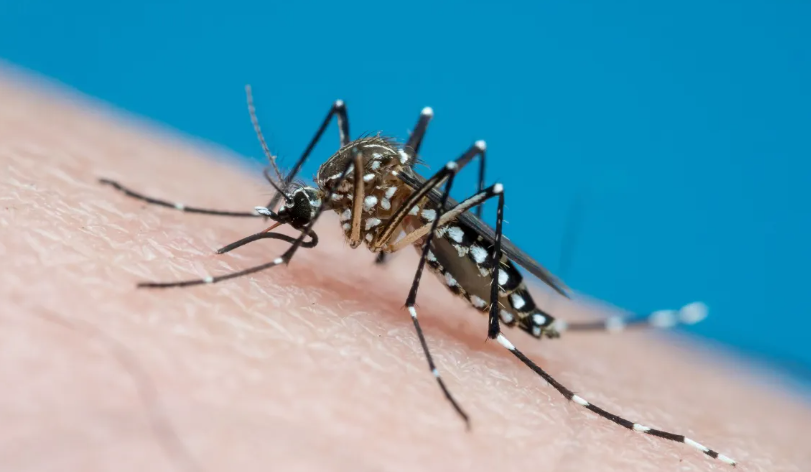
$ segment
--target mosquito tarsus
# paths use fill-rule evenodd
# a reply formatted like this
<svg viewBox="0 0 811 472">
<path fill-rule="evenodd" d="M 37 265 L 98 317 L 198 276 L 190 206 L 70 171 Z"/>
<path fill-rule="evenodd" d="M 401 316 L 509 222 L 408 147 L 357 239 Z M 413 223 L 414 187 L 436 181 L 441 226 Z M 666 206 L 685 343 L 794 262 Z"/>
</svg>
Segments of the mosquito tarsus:
<svg viewBox="0 0 811 472">
<path fill-rule="evenodd" d="M 644 316 L 614 317 L 595 322 L 564 323 L 535 305 L 516 264 L 523 267 L 561 295 L 568 296 L 568 289 L 559 280 L 503 236 L 505 189 L 499 182 L 485 188 L 484 176 L 486 147 L 485 141 L 477 141 L 457 158 L 426 179 L 414 171 L 419 150 L 433 113 L 431 107 L 424 108 L 406 143 L 401 146 L 394 140 L 379 136 L 366 136 L 351 140 L 346 105 L 341 99 L 335 102 L 293 169 L 286 175 L 280 170 L 264 139 L 255 111 L 250 86 L 246 90 L 250 118 L 270 166 L 263 174 L 276 191 L 268 205 L 256 207 L 253 212 L 209 210 L 147 197 L 108 179 L 99 180 L 135 199 L 185 212 L 234 217 L 263 217 L 274 222 L 267 229 L 218 249 L 220 255 L 259 239 L 278 239 L 290 243 L 289 249 L 272 261 L 229 274 L 175 282 L 145 282 L 137 285 L 146 288 L 165 288 L 216 283 L 289 263 L 299 249 L 316 247 L 318 239 L 313 227 L 324 210 L 332 210 L 339 214 L 345 237 L 353 249 L 364 243 L 377 257 L 376 262 L 384 264 L 386 255 L 410 245 L 415 247 L 421 256 L 405 303 L 432 373 L 446 398 L 469 428 L 469 417 L 446 386 L 432 357 L 419 322 L 415 304 L 422 274 L 426 265 L 444 281 L 449 290 L 466 299 L 474 308 L 488 315 L 488 337 L 497 342 L 569 400 L 627 429 L 692 446 L 709 456 L 734 466 L 734 460 L 682 435 L 652 428 L 623 418 L 594 405 L 560 383 L 524 354 L 506 337 L 501 328 L 516 326 L 535 337 L 558 338 L 562 332 L 585 331 L 617 332 L 633 327 L 652 327 L 663 328 L 700 321 L 706 314 L 706 306 L 694 302 L 678 310 L 661 310 Z M 334 118 L 337 122 L 341 148 L 317 170 L 314 187 L 293 181 Z M 478 190 L 472 195 L 458 203 L 449 196 L 456 174 L 478 156 L 479 160 Z M 482 203 L 497 198 L 495 229 L 481 221 Z M 271 231 L 282 225 L 288 225 L 301 232 L 296 238 Z"/>
</svg>

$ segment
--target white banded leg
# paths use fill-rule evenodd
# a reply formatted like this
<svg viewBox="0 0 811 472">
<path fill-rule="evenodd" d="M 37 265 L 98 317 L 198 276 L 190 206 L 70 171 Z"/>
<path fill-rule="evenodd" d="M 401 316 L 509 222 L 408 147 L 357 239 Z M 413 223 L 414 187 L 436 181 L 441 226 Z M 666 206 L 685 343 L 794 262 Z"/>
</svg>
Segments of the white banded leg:
<svg viewBox="0 0 811 472">
<path fill-rule="evenodd" d="M 465 422 L 468 429 L 470 428 L 470 423 L 469 416 L 461 407 L 450 392 L 444 382 L 434 362 L 419 322 L 415 305 L 420 282 L 430 249 L 431 242 L 439 220 L 437 217 L 434 221 L 432 230 L 426 238 L 412 284 L 411 288 L 406 301 L 406 306 L 410 314 L 422 348 L 426 357 L 429 367 L 445 397 Z M 455 175 L 458 171 L 459 167 L 455 161 L 447 164 L 445 167 L 448 176 L 440 208 L 444 208 Z"/>
<path fill-rule="evenodd" d="M 293 242 L 290 248 L 279 257 L 270 262 L 232 273 L 215 277 L 209 276 L 205 278 L 174 282 L 143 282 L 138 284 L 138 288 L 170 288 L 215 283 L 262 271 L 279 265 L 288 263 L 299 248 L 304 247 L 311 247 L 317 242 L 317 238 L 313 238 L 314 234 L 312 228 L 324 210 L 324 206 L 320 205 L 316 210 L 309 223 L 300 230 L 301 234 Z M 325 201 L 329 201 L 332 195 L 353 169 L 354 158 L 344 170 L 339 178 L 334 181 L 326 193 Z M 280 237 L 268 236 L 259 236 L 259 234 L 275 234 L 263 232 L 233 243 L 221 249 L 222 252 L 226 252 L 254 240 L 265 238 L 284 239 Z M 261 213 L 273 214 L 270 209 L 258 207 Z M 310 242 L 304 241 L 308 235 L 312 235 Z M 353 157 L 357 155 L 358 150 L 352 149 Z"/>
<path fill-rule="evenodd" d="M 188 213 L 193 213 L 217 216 L 242 217 L 260 217 L 264 216 L 255 211 L 250 212 L 238 211 L 228 211 L 208 209 L 190 206 L 177 202 L 171 202 L 166 200 L 149 197 L 129 189 L 117 182 L 110 179 L 100 178 L 99 183 L 110 186 L 114 188 L 127 196 L 147 203 L 172 209 Z"/>
<path fill-rule="evenodd" d="M 560 333 L 565 332 L 603 332 L 616 333 L 631 329 L 666 329 L 681 325 L 690 325 L 700 322 L 707 316 L 708 308 L 703 302 L 693 302 L 677 310 L 660 310 L 643 316 L 613 316 L 600 321 L 582 322 L 566 322 L 557 318 L 552 327 Z"/>
<path fill-rule="evenodd" d="M 555 388 L 564 397 L 604 418 L 628 429 L 672 441 L 686 444 L 713 458 L 735 467 L 736 461 L 724 455 L 680 434 L 676 434 L 656 429 L 631 421 L 609 412 L 591 403 L 579 396 L 561 384 L 516 348 L 502 333 L 498 333 L 494 338 L 523 363 Z"/>
</svg>

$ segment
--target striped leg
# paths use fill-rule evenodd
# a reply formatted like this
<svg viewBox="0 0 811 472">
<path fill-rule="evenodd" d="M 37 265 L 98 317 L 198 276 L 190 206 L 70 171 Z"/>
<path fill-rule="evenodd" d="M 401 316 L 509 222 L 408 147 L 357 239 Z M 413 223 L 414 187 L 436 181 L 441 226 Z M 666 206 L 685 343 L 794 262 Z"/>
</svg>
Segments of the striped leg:
<svg viewBox="0 0 811 472">
<path fill-rule="evenodd" d="M 445 397 L 465 422 L 468 429 L 470 428 L 470 422 L 468 414 L 463 410 L 447 388 L 434 362 L 419 322 L 415 305 L 420 282 L 431 246 L 440 218 L 435 218 L 423 244 L 422 252 L 409 294 L 406 301 L 406 306 L 410 314 L 422 348 L 426 357 L 429 367 Z M 448 176 L 440 205 L 439 216 L 446 205 L 454 178 L 462 166 L 475 156 L 475 146 L 459 159 L 449 163 L 431 179 L 426 182 L 422 189 L 415 192 L 428 191 L 437 186 L 443 179 L 442 175 Z M 414 204 L 408 201 L 404 208 L 409 209 Z"/>
<path fill-rule="evenodd" d="M 231 211 L 227 211 L 207 209 L 189 206 L 181 203 L 167 201 L 146 196 L 125 187 L 119 183 L 109 179 L 101 178 L 98 183 L 111 186 L 117 190 L 132 198 L 151 204 L 165 207 L 188 213 L 194 213 L 218 216 L 241 217 L 260 217 L 264 216 L 255 211 L 249 212 Z"/>
<path fill-rule="evenodd" d="M 501 333 L 497 332 L 492 338 L 496 340 L 523 363 L 555 388 L 564 397 L 604 418 L 628 429 L 676 442 L 684 443 L 697 449 L 709 456 L 735 467 L 736 461 L 693 440 L 682 435 L 659 430 L 633 422 L 609 412 L 587 401 L 562 385 L 520 351 Z"/>
<path fill-rule="evenodd" d="M 402 152 L 406 153 L 409 158 L 407 162 L 411 163 L 412 168 L 417 161 L 414 157 L 417 155 L 429 123 L 433 116 L 433 109 L 430 107 L 425 107 L 422 111 L 415 127 L 406 143 L 403 147 Z M 479 164 L 478 187 L 477 191 L 480 192 L 484 189 L 485 175 L 486 151 L 486 145 L 485 141 L 481 140 L 476 142 L 476 146 L 482 150 L 479 154 L 480 159 Z M 376 257 L 375 264 L 385 264 L 389 256 L 387 253 L 379 252 Z M 481 218 L 483 209 L 483 205 L 475 208 L 476 216 Z"/>
<path fill-rule="evenodd" d="M 174 282 L 143 282 L 138 284 L 138 288 L 163 288 L 182 287 L 195 285 L 215 283 L 262 271 L 283 264 L 287 264 L 300 247 L 312 247 L 318 242 L 312 228 L 324 210 L 324 206 L 320 205 L 316 210 L 308 224 L 301 229 L 301 234 L 292 243 L 291 247 L 279 257 L 270 262 L 221 276 L 214 277 L 210 276 L 200 279 L 196 279 Z M 339 178 L 334 181 L 326 193 L 324 201 L 329 201 L 332 195 L 353 169 L 354 163 L 354 158 L 344 170 Z M 227 252 L 257 239 L 270 238 L 287 240 L 278 236 L 263 236 L 259 233 L 248 237 L 222 248 L 218 252 Z M 275 215 L 272 211 L 266 208 L 256 208 L 259 213 L 266 216 Z M 309 242 L 304 240 L 309 234 L 311 238 Z M 353 153 L 357 154 L 357 150 L 353 149 Z M 273 233 L 262 232 L 266 234 L 275 234 Z"/>
<path fill-rule="evenodd" d="M 626 317 L 622 316 L 613 316 L 604 320 L 589 322 L 568 322 L 558 319 L 554 323 L 553 328 L 560 333 L 565 332 L 603 332 L 616 333 L 631 329 L 647 329 L 652 328 L 665 329 L 681 325 L 691 325 L 702 321 L 707 315 L 707 306 L 700 302 L 693 302 L 677 310 L 660 310 L 646 315 Z"/>
<path fill-rule="evenodd" d="M 319 142 L 326 129 L 334 116 L 337 118 L 341 147 L 350 143 L 349 124 L 346 106 L 343 100 L 336 100 L 314 136 L 301 156 L 292 169 L 282 181 L 282 187 L 285 191 L 291 184 L 318 142 Z M 257 135 L 266 153 L 269 154 L 257 122 L 255 118 L 255 114 L 251 111 L 252 120 L 254 124 Z M 284 192 L 277 192 L 266 207 L 273 210 L 280 200 L 284 196 Z M 271 163 L 275 165 L 275 160 L 271 158 Z"/>
</svg>

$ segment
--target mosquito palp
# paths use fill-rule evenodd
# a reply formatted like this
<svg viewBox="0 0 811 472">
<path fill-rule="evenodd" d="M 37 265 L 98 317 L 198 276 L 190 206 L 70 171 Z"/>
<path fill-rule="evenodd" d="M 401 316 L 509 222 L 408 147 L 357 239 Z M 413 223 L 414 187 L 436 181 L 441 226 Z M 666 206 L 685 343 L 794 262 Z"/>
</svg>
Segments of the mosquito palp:
<svg viewBox="0 0 811 472">
<path fill-rule="evenodd" d="M 277 192 L 266 207 L 256 207 L 253 212 L 209 210 L 177 204 L 144 196 L 108 179 L 100 180 L 137 200 L 182 211 L 222 216 L 267 218 L 275 222 L 270 228 L 220 248 L 221 254 L 261 239 L 279 239 L 291 244 L 285 252 L 270 262 L 220 276 L 183 281 L 140 283 L 139 287 L 164 288 L 216 283 L 289 263 L 299 248 L 314 248 L 319 240 L 312 228 L 325 210 L 337 213 L 346 240 L 353 249 L 365 245 L 383 264 L 386 255 L 412 245 L 421 255 L 405 305 L 410 315 L 430 370 L 447 400 L 469 427 L 470 419 L 443 380 L 432 356 L 418 319 L 416 300 L 425 267 L 434 272 L 451 292 L 467 300 L 472 307 L 488 316 L 488 338 L 493 339 L 570 401 L 608 420 L 633 431 L 689 445 L 711 457 L 734 466 L 735 461 L 685 436 L 642 425 L 609 412 L 587 401 L 559 382 L 515 347 L 504 334 L 502 326 L 518 328 L 536 338 L 558 338 L 563 333 L 596 331 L 612 333 L 631 328 L 663 328 L 698 322 L 706 315 L 706 306 L 697 302 L 676 310 L 657 311 L 645 316 L 613 317 L 597 322 L 565 323 L 536 305 L 517 266 L 522 267 L 561 295 L 568 296 L 568 288 L 556 277 L 503 235 L 505 188 L 498 182 L 485 188 L 484 177 L 486 143 L 477 140 L 455 160 L 449 162 L 427 179 L 414 170 L 420 147 L 433 113 L 431 108 L 424 108 L 405 146 L 379 135 L 350 139 L 346 104 L 340 100 L 336 101 L 291 172 L 285 175 L 278 168 L 261 133 L 250 92 L 247 87 L 249 111 L 253 125 L 273 172 L 266 170 L 264 175 Z M 338 123 L 340 148 L 318 168 L 313 187 L 294 183 L 295 178 L 334 117 Z M 476 157 L 480 158 L 478 187 L 475 193 L 458 203 L 449 196 L 456 175 Z M 481 220 L 481 206 L 490 199 L 497 199 L 495 229 Z M 296 238 L 270 231 L 279 225 L 288 225 L 301 232 Z M 280 199 L 285 202 L 275 211 Z"/>
</svg>

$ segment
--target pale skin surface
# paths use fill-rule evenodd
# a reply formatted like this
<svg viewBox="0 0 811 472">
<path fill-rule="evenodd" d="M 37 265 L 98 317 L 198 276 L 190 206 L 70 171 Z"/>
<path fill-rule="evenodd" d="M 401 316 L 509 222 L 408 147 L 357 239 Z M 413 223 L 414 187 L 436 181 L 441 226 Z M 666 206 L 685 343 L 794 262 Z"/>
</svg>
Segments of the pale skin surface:
<svg viewBox="0 0 811 472">
<path fill-rule="evenodd" d="M 410 248 L 381 269 L 363 247 L 351 251 L 341 238 L 336 216 L 328 214 L 316 227 L 322 240 L 317 248 L 299 252 L 290 266 L 211 286 L 151 291 L 135 289 L 137 281 L 173 280 L 221 274 L 276 258 L 287 245 L 263 240 L 228 255 L 213 255 L 216 248 L 262 229 L 264 221 L 185 214 L 139 203 L 95 182 L 98 177 L 110 177 L 150 195 L 218 209 L 247 210 L 267 202 L 269 190 L 256 176 L 211 158 L 211 152 L 41 92 L 33 93 L 7 79 L 0 81 L 0 367 L 0 470 L 31 471 L 320 470 L 382 471 L 399 470 L 581 471 L 586 470 L 734 470 L 691 448 L 625 430 L 565 400 L 486 335 L 486 318 L 452 296 L 432 275 L 426 275 L 418 299 L 419 315 L 443 378 L 473 419 L 470 433 L 443 398 L 425 362 L 407 312 L 402 308 L 417 259 Z M 810 406 L 682 337 L 638 333 L 575 335 L 540 342 L 508 328 L 505 335 L 553 376 L 591 402 L 642 424 L 683 434 L 740 461 L 737 471 L 807 471 L 811 460 L 806 432 L 811 420 Z M 554 300 L 553 314 L 569 320 L 585 316 L 586 308 Z M 537 290 L 539 304 L 550 300 Z"/>
</svg>

